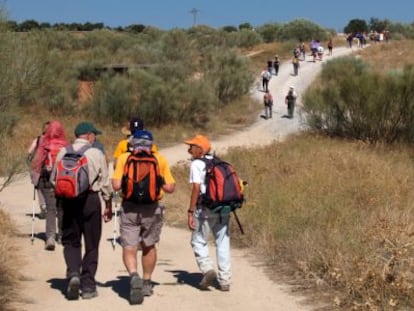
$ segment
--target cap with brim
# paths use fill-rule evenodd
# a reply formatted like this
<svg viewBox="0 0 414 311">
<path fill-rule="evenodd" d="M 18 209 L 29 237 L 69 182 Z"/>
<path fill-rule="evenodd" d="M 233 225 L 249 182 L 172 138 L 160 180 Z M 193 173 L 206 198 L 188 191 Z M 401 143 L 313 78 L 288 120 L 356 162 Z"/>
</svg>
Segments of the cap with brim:
<svg viewBox="0 0 414 311">
<path fill-rule="evenodd" d="M 186 144 L 191 145 L 195 145 L 199 147 L 203 150 L 204 153 L 208 153 L 211 149 L 211 144 L 208 138 L 202 135 L 196 135 L 195 137 L 190 140 L 187 140 L 183 142 Z"/>
<path fill-rule="evenodd" d="M 92 123 L 86 122 L 80 122 L 76 127 L 74 131 L 75 136 L 77 137 L 81 135 L 89 133 L 93 133 L 96 135 L 102 134 L 102 132 L 100 130 L 96 129 L 94 125 Z"/>
<path fill-rule="evenodd" d="M 122 133 L 123 134 L 127 136 L 130 136 L 131 135 L 131 131 L 126 127 L 124 127 L 126 126 L 122 127 L 121 131 Z"/>
</svg>

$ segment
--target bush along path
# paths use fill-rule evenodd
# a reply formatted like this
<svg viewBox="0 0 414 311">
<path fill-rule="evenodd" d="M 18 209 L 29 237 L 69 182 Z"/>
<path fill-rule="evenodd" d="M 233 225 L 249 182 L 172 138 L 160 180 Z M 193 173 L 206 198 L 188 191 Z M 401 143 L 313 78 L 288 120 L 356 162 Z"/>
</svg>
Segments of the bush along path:
<svg viewBox="0 0 414 311">
<path fill-rule="evenodd" d="M 21 233 L 15 240 L 20 249 L 24 263 L 21 268 L 22 279 L 20 291 L 22 300 L 15 303 L 21 309 L 33 311 L 76 310 L 131 310 L 128 300 L 129 290 L 129 278 L 122 262 L 120 245 L 116 244 L 114 249 L 111 242 L 114 234 L 114 222 L 103 224 L 97 276 L 98 286 L 98 297 L 88 300 L 67 301 L 65 297 L 66 286 L 65 269 L 62 246 L 58 244 L 54 252 L 44 250 L 43 234 L 45 227 L 44 221 L 36 218 L 34 222 L 34 240 L 31 244 L 33 188 L 27 175 L 0 193 L 1 207 L 11 214 Z M 278 311 L 313 310 L 315 306 L 308 305 L 305 298 L 291 295 L 289 286 L 272 282 L 266 275 L 259 260 L 244 250 L 232 249 L 233 280 L 230 292 L 222 292 L 218 290 L 200 291 L 197 286 L 201 278 L 190 245 L 190 231 L 164 226 L 161 241 L 158 246 L 158 262 L 153 276 L 154 288 L 154 295 L 145 299 L 142 305 L 134 307 L 143 310 L 170 310 L 193 311 L 195 307 L 199 310 L 267 310 Z M 300 119 L 300 94 L 307 88 L 321 68 L 322 62 L 314 62 L 303 61 L 298 76 L 293 76 L 293 66 L 289 63 L 282 63 L 278 76 L 273 76 L 269 85 L 274 99 L 273 118 L 265 120 L 258 116 L 257 122 L 245 130 L 212 142 L 213 148 L 222 155 L 231 146 L 250 146 L 268 144 L 275 140 L 282 140 L 289 134 L 303 129 Z M 297 115 L 292 119 L 282 118 L 288 112 L 283 98 L 292 84 L 299 94 Z M 188 158 L 185 145 L 180 144 L 160 151 L 168 157 L 171 166 Z M 262 103 L 263 93 L 260 87 L 252 91 L 252 98 Z M 353 50 L 345 48 L 337 48 L 334 52 L 334 57 L 344 55 Z M 183 202 L 183 217 L 186 217 L 186 202 Z M 325 62 L 333 57 L 325 57 Z"/>
</svg>

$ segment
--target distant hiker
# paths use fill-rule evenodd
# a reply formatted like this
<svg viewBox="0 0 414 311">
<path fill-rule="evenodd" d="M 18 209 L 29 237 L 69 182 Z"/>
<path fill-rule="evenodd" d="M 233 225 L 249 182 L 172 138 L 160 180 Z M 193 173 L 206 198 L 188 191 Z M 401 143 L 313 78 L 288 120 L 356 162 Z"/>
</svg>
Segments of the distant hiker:
<svg viewBox="0 0 414 311">
<path fill-rule="evenodd" d="M 299 58 L 297 57 L 293 57 L 292 61 L 293 67 L 293 75 L 297 76 L 298 75 L 299 67 L 300 67 Z"/>
<path fill-rule="evenodd" d="M 138 117 L 132 117 L 129 122 L 129 123 L 128 127 L 124 126 L 121 130 L 122 134 L 124 134 L 125 138 L 120 141 L 117 146 L 113 154 L 113 167 L 115 168 L 118 157 L 123 153 L 127 152 L 128 150 L 128 143 L 134 132 L 138 130 L 143 130 L 144 128 L 144 123 L 142 119 Z"/>
<path fill-rule="evenodd" d="M 300 45 L 300 53 L 302 56 L 302 60 L 305 61 L 306 57 L 306 49 L 305 44 L 303 41 Z"/>
<path fill-rule="evenodd" d="M 297 46 L 294 48 L 292 54 L 293 52 L 293 57 L 295 58 L 299 58 L 301 53 L 299 44 L 298 46 Z"/>
<path fill-rule="evenodd" d="M 261 75 L 262 81 L 262 85 L 263 89 L 265 92 L 268 91 L 268 85 L 271 78 L 271 75 L 267 69 L 266 67 L 262 72 Z"/>
<path fill-rule="evenodd" d="M 272 117 L 273 97 L 269 91 L 266 91 L 266 92 L 263 98 L 264 107 L 265 115 L 265 119 L 268 120 L 266 119 L 272 118 Z"/>
<path fill-rule="evenodd" d="M 318 57 L 321 62 L 323 59 L 324 49 L 322 45 L 320 45 L 317 50 Z"/>
<path fill-rule="evenodd" d="M 276 76 L 278 75 L 280 63 L 280 59 L 279 59 L 278 55 L 275 55 L 273 62 L 274 72 Z"/>
<path fill-rule="evenodd" d="M 332 38 L 329 38 L 327 45 L 328 49 L 328 55 L 331 56 L 333 55 L 333 43 Z"/>
<path fill-rule="evenodd" d="M 269 71 L 270 75 L 272 75 L 273 67 L 273 62 L 270 58 L 267 62 L 267 70 Z"/>
<path fill-rule="evenodd" d="M 295 91 L 293 86 L 291 86 L 290 85 L 289 90 L 285 98 L 285 102 L 287 106 L 288 116 L 288 118 L 293 118 L 294 114 L 295 107 L 296 103 L 297 95 Z"/>
<path fill-rule="evenodd" d="M 348 44 L 348 47 L 351 48 L 352 48 L 354 36 L 353 34 L 349 34 L 346 39 Z"/>
<path fill-rule="evenodd" d="M 31 165 L 31 176 L 32 182 L 42 194 L 45 200 L 46 206 L 46 234 L 45 249 L 51 251 L 55 249 L 56 240 L 60 241 L 61 233 L 62 211 L 56 200 L 54 188 L 50 181 L 52 169 L 55 164 L 57 155 L 61 148 L 68 144 L 62 124 L 58 121 L 51 121 L 47 126 L 45 125 L 46 130 L 37 149 L 36 150 Z"/>
<path fill-rule="evenodd" d="M 123 197 L 120 222 L 120 227 L 123 262 L 130 276 L 129 282 L 130 286 L 129 299 L 130 304 L 141 304 L 145 296 L 151 296 L 153 292 L 152 274 L 156 266 L 157 254 L 156 245 L 159 241 L 163 222 L 164 207 L 159 203 L 164 193 L 172 193 L 175 189 L 175 181 L 172 175 L 166 158 L 158 153 L 152 151 L 153 139 L 152 132 L 145 130 L 135 130 L 130 141 L 130 151 L 121 154 L 118 158 L 112 179 L 112 186 L 115 191 L 122 190 Z M 137 251 L 142 251 L 141 261 L 143 274 L 141 279 L 138 273 Z"/>
<path fill-rule="evenodd" d="M 319 45 L 320 45 L 320 41 L 318 40 L 312 40 L 310 43 L 311 54 L 313 58 L 313 62 L 316 62 L 317 53 Z"/>
<path fill-rule="evenodd" d="M 35 153 L 40 145 L 48 127 L 50 123 L 49 120 L 42 125 L 42 133 L 33 140 L 27 152 L 28 152 L 27 159 L 28 164 L 31 165 L 31 163 L 34 157 Z M 36 190 L 38 197 L 38 201 L 40 210 L 39 217 L 41 219 L 45 219 L 46 215 L 47 207 L 45 199 L 41 190 L 35 185 Z"/>
<path fill-rule="evenodd" d="M 103 216 L 105 222 L 110 221 L 112 217 L 112 194 L 106 159 L 102 152 L 96 148 L 92 147 L 97 135 L 102 134 L 94 125 L 88 122 L 81 122 L 76 126 L 74 133 L 76 138 L 73 144 L 61 149 L 57 156 L 56 164 L 53 169 L 51 179 L 56 188 L 56 194 L 60 186 L 60 182 L 57 186 L 61 160 L 65 157 L 68 151 L 72 153 L 81 152 L 86 159 L 89 185 L 89 190 L 72 199 L 61 198 L 63 210 L 62 233 L 63 254 L 67 269 L 66 274 L 68 283 L 65 297 L 69 300 L 75 300 L 79 299 L 79 289 L 83 299 L 90 299 L 98 296 L 95 277 L 98 266 L 99 243 L 101 238 L 102 226 L 101 196 L 105 203 L 105 208 Z M 82 257 L 82 250 L 86 251 Z M 82 246 L 82 237 L 84 242 Z"/>
<path fill-rule="evenodd" d="M 207 290 L 217 279 L 220 291 L 229 291 L 231 280 L 230 243 L 229 227 L 230 213 L 222 214 L 216 213 L 211 210 L 202 203 L 202 196 L 206 190 L 205 175 L 206 177 L 206 163 L 202 158 L 212 159 L 212 155 L 210 155 L 211 145 L 207 137 L 201 135 L 197 135 L 193 138 L 184 142 L 189 146 L 188 152 L 192 155 L 192 161 L 190 167 L 190 181 L 192 188 L 188 211 L 188 228 L 192 230 L 191 243 L 197 264 L 201 272 L 203 273 L 203 277 L 199 285 L 201 290 Z M 214 268 L 213 262 L 209 254 L 209 236 L 211 231 L 213 234 L 215 243 L 218 269 L 218 275 Z"/>
</svg>

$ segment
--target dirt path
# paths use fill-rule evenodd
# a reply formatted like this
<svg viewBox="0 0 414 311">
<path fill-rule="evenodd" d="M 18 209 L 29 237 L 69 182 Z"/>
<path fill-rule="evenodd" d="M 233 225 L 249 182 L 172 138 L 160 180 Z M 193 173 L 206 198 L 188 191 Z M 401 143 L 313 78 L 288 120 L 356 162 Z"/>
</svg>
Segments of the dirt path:
<svg viewBox="0 0 414 311">
<path fill-rule="evenodd" d="M 224 293 L 217 290 L 202 292 L 196 288 L 201 277 L 195 262 L 189 243 L 190 235 L 188 231 L 165 226 L 163 230 L 159 251 L 158 262 L 153 278 L 156 283 L 154 295 L 144 301 L 143 305 L 133 307 L 142 310 L 178 310 L 182 311 L 205 310 L 244 310 L 279 311 L 312 310 L 311 306 L 307 306 L 303 298 L 289 294 L 289 287 L 283 284 L 276 284 L 268 279 L 259 262 L 245 251 L 232 250 L 233 282 L 230 292 Z M 127 274 L 121 259 L 121 249 L 118 244 L 114 251 L 111 244 L 113 233 L 113 222 L 104 224 L 100 250 L 100 260 L 97 275 L 99 297 L 91 300 L 68 301 L 63 297 L 66 288 L 65 273 L 65 266 L 62 253 L 62 248 L 59 244 L 54 252 L 44 251 L 44 242 L 37 237 L 32 245 L 29 238 L 32 223 L 30 215 L 32 207 L 33 189 L 27 176 L 0 192 L 1 207 L 10 212 L 23 235 L 15 240 L 21 247 L 26 265 L 21 269 L 25 279 L 23 283 L 24 290 L 23 295 L 24 299 L 17 304 L 27 310 L 36 311 L 69 310 L 115 310 L 120 311 L 132 309 L 127 300 L 128 292 L 128 283 Z M 257 122 L 242 132 L 236 133 L 230 137 L 225 137 L 213 142 L 213 149 L 222 154 L 231 146 L 250 146 L 267 144 L 284 138 L 291 133 L 296 132 L 302 128 L 299 116 L 293 119 L 281 118 L 286 112 L 284 98 L 290 85 L 294 85 L 299 95 L 306 89 L 321 68 L 321 62 L 301 62 L 299 76 L 292 76 L 292 66 L 289 62 L 281 65 L 279 76 L 273 76 L 269 86 L 274 98 L 273 119 L 265 120 L 258 116 Z M 160 151 L 168 157 L 171 165 L 188 158 L 184 143 Z M 44 233 L 44 220 L 35 219 L 35 233 Z M 261 100 L 264 94 L 259 87 L 252 91 L 252 98 Z M 349 48 L 334 49 L 334 56 L 339 56 L 350 52 Z M 325 61 L 333 57 L 326 57 Z"/>
</svg>

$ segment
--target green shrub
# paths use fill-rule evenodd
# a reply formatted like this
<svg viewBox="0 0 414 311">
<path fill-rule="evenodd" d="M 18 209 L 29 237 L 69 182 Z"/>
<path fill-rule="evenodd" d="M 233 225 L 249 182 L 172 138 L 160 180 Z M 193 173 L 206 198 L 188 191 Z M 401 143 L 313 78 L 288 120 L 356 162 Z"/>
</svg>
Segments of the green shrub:
<svg viewBox="0 0 414 311">
<path fill-rule="evenodd" d="M 320 83 L 306 92 L 304 98 L 304 109 L 307 121 L 311 128 L 323 130 L 332 135 L 347 137 L 373 142 L 383 141 L 391 143 L 397 141 L 403 141 L 410 142 L 414 141 L 412 126 L 414 119 L 413 107 L 414 103 L 413 96 L 414 89 L 413 80 L 414 70 L 410 67 L 406 67 L 402 73 L 383 75 L 373 71 L 361 60 L 350 57 L 328 62 L 322 70 Z"/>
</svg>

